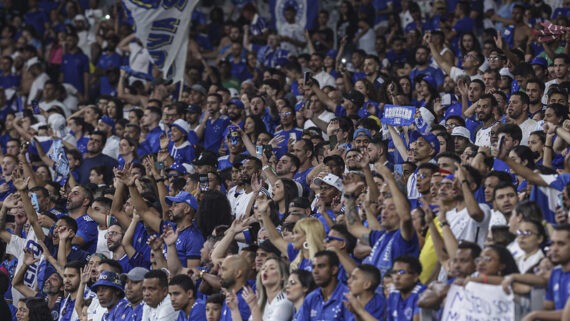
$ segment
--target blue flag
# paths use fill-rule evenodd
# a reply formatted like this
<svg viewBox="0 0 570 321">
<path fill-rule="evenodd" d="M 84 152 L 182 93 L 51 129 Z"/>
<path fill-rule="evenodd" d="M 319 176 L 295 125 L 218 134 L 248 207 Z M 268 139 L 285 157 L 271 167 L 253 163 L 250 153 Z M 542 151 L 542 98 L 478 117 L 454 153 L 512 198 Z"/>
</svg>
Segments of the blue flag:
<svg viewBox="0 0 570 321">
<path fill-rule="evenodd" d="M 386 104 L 384 107 L 384 116 L 382 119 L 382 123 L 387 125 L 398 126 L 407 126 L 411 125 L 414 121 L 416 111 L 416 107 L 412 106 L 399 106 Z"/>
</svg>

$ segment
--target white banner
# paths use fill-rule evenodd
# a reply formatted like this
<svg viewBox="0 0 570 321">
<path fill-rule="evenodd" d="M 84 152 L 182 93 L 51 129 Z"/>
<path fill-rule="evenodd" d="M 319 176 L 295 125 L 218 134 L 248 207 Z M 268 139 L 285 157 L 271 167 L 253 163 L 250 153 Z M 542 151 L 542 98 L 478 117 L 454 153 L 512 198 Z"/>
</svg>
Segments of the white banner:
<svg viewBox="0 0 570 321">
<path fill-rule="evenodd" d="M 465 288 L 457 285 L 452 285 L 448 293 L 444 310 L 441 320 L 444 321 L 514 321 L 515 317 L 513 295 L 507 295 L 503 290 L 501 286 L 490 285 L 473 282 L 469 282 Z"/>
<path fill-rule="evenodd" d="M 192 11 L 199 0 L 123 0 L 124 5 L 134 20 L 136 37 L 141 40 L 148 51 L 152 59 L 154 64 L 158 66 L 163 73 L 163 78 L 171 78 L 175 82 L 183 80 Z M 168 72 L 172 66 L 172 72 Z"/>
</svg>

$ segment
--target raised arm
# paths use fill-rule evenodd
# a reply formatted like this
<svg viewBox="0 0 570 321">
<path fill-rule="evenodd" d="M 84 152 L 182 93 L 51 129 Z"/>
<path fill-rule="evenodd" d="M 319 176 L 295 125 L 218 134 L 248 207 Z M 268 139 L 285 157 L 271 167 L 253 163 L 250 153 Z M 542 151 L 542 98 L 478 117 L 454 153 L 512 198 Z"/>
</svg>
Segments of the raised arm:
<svg viewBox="0 0 570 321">
<path fill-rule="evenodd" d="M 370 245 L 369 239 L 370 233 L 370 229 L 364 226 L 361 221 L 356 210 L 356 198 L 359 196 L 355 194 L 360 188 L 364 187 L 364 183 L 360 182 L 357 183 L 353 182 L 346 182 L 346 176 L 343 182 L 344 193 L 345 207 L 345 213 L 347 224 L 348 231 L 355 237 L 360 239 L 364 245 Z"/>
<path fill-rule="evenodd" d="M 454 176 L 458 179 L 463 195 L 465 204 L 467 208 L 469 214 L 475 221 L 480 222 L 484 220 L 485 214 L 481 209 L 477 201 L 474 196 L 472 189 L 472 185 L 473 183 L 469 181 L 467 171 L 458 163 L 456 163 L 457 169 Z"/>
<path fill-rule="evenodd" d="M 288 244 L 277 230 L 270 218 L 269 200 L 265 200 L 261 201 L 258 201 L 257 206 L 258 206 L 258 210 L 262 215 L 262 219 L 264 227 L 268 233 L 269 239 L 273 245 L 281 251 L 281 253 L 287 253 Z"/>
<path fill-rule="evenodd" d="M 33 253 L 28 249 L 24 249 L 24 259 L 21 266 L 17 271 L 12 281 L 12 286 L 27 298 L 36 296 L 37 292 L 23 283 L 24 277 L 29 266 L 39 262 L 39 258 L 35 258 Z"/>
<path fill-rule="evenodd" d="M 398 187 L 393 175 L 387 167 L 380 163 L 376 168 L 377 170 L 383 177 L 388 186 L 393 198 L 396 209 L 400 219 L 400 232 L 403 238 L 408 241 L 412 240 L 415 232 L 412 222 L 412 218 L 410 212 L 410 205 L 407 199 L 406 195 L 404 195 Z"/>
<path fill-rule="evenodd" d="M 131 258 L 136 255 L 136 250 L 133 246 L 132 243 L 133 244 L 134 233 L 136 229 L 137 224 L 140 222 L 140 218 L 138 214 L 133 214 L 132 220 L 125 231 L 125 234 L 123 235 L 122 244 L 128 257 Z"/>
<path fill-rule="evenodd" d="M 387 126 L 389 130 L 390 136 L 398 152 L 402 157 L 402 159 L 407 160 L 408 160 L 409 156 L 407 147 L 405 146 L 404 142 L 394 127 L 390 125 L 387 125 Z"/>
<path fill-rule="evenodd" d="M 177 275 L 183 267 L 177 252 L 176 246 L 176 242 L 178 238 L 178 232 L 173 229 L 170 225 L 167 225 L 164 230 L 164 232 L 161 237 L 164 241 L 167 247 L 167 265 L 168 269 L 172 275 Z"/>
<path fill-rule="evenodd" d="M 431 41 L 431 34 L 427 33 L 424 36 L 424 42 L 428 44 L 430 49 L 430 52 L 432 56 L 440 68 L 447 74 L 451 74 L 452 65 L 442 57 L 442 56 L 435 46 Z"/>
<path fill-rule="evenodd" d="M 227 254 L 227 250 L 235 239 L 236 235 L 244 231 L 249 225 L 249 218 L 245 217 L 241 217 L 240 219 L 235 219 L 232 223 L 229 229 L 227 229 L 225 233 L 223 238 L 218 242 L 216 246 L 213 250 L 211 254 L 211 258 L 214 265 L 222 262 Z"/>
</svg>

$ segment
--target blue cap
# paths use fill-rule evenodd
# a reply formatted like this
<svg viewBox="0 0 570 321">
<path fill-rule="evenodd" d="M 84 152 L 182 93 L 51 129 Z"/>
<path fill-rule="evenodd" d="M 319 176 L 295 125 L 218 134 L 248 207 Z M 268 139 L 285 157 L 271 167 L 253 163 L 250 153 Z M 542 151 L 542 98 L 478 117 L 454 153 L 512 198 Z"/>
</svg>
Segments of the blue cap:
<svg viewBox="0 0 570 321">
<path fill-rule="evenodd" d="M 187 170 L 186 169 L 182 164 L 178 162 L 174 162 L 168 169 L 169 170 L 174 170 L 182 174 L 183 175 L 187 174 Z"/>
<path fill-rule="evenodd" d="M 369 137 L 367 138 L 371 139 L 371 134 L 369 130 L 365 128 L 359 128 L 354 132 L 353 136 L 353 140 L 357 138 L 357 137 L 364 136 Z"/>
<path fill-rule="evenodd" d="M 546 59 L 542 57 L 536 57 L 531 61 L 531 65 L 539 65 L 546 69 L 548 68 L 548 63 Z"/>
<path fill-rule="evenodd" d="M 114 128 L 115 124 L 115 122 L 111 117 L 104 115 L 99 121 L 113 128 Z"/>
<path fill-rule="evenodd" d="M 417 141 L 420 138 L 422 138 L 431 145 L 435 152 L 434 155 L 436 155 L 439 153 L 440 147 L 439 141 L 435 135 L 431 133 L 423 134 L 423 135 L 418 131 L 413 131 L 410 135 L 410 143 Z"/>
<path fill-rule="evenodd" d="M 244 105 L 242 101 L 240 99 L 234 98 L 227 103 L 228 106 L 234 104 L 232 105 L 236 105 L 236 107 L 240 109 L 244 109 Z"/>
<path fill-rule="evenodd" d="M 455 178 L 453 174 L 449 174 L 444 177 L 442 178 L 445 179 L 449 180 L 454 181 Z"/>
<path fill-rule="evenodd" d="M 202 109 L 199 105 L 195 104 L 190 104 L 189 106 L 188 104 L 187 111 L 189 113 L 202 113 Z"/>
<path fill-rule="evenodd" d="M 124 287 L 119 275 L 117 273 L 110 271 L 104 271 L 100 273 L 100 274 L 97 281 L 91 286 L 91 289 L 95 292 L 97 292 L 97 288 L 100 286 L 104 286 L 111 287 L 118 289 L 124 294 Z"/>
<path fill-rule="evenodd" d="M 424 81 L 431 87 L 435 89 L 437 89 L 437 85 L 435 79 L 432 77 L 428 75 L 426 75 L 421 79 Z"/>
<path fill-rule="evenodd" d="M 167 204 L 170 205 L 173 203 L 185 203 L 187 204 L 195 210 L 199 209 L 198 208 L 198 203 L 194 196 L 188 192 L 182 191 L 175 196 L 167 196 L 166 199 Z"/>
<path fill-rule="evenodd" d="M 326 56 L 329 57 L 336 58 L 338 51 L 334 49 L 331 49 L 327 51 Z"/>
</svg>

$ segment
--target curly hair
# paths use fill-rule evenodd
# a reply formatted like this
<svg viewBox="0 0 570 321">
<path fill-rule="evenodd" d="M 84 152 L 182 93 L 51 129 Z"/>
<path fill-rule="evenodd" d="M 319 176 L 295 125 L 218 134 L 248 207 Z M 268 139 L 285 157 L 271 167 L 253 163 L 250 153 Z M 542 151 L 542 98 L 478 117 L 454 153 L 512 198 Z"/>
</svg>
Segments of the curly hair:
<svg viewBox="0 0 570 321">
<path fill-rule="evenodd" d="M 29 321 L 53 321 L 52 316 L 46 301 L 40 298 L 28 298 L 23 300 L 29 311 Z"/>
</svg>

